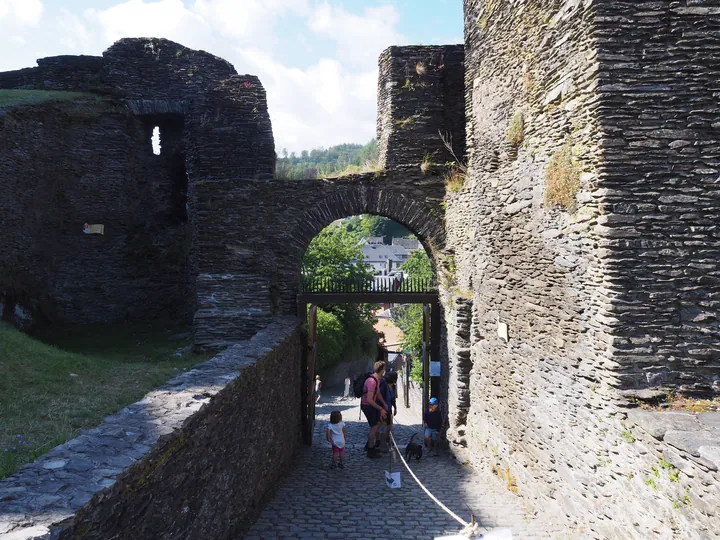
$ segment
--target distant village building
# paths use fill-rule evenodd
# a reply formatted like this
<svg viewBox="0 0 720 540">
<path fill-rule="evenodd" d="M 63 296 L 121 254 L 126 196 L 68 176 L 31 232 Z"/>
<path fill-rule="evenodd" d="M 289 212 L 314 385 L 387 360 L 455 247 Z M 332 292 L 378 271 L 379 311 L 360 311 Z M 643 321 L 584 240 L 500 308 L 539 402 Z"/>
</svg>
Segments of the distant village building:
<svg viewBox="0 0 720 540">
<path fill-rule="evenodd" d="M 392 246 L 400 246 L 404 248 L 409 251 L 412 251 L 422 249 L 422 245 L 418 239 L 404 238 L 392 238 Z"/>
<path fill-rule="evenodd" d="M 372 266 L 375 275 L 386 276 L 399 269 L 400 266 L 409 259 L 410 255 L 409 251 L 401 245 L 391 245 L 383 244 L 383 237 L 370 237 L 361 240 L 362 245 L 361 249 L 364 262 Z"/>
</svg>

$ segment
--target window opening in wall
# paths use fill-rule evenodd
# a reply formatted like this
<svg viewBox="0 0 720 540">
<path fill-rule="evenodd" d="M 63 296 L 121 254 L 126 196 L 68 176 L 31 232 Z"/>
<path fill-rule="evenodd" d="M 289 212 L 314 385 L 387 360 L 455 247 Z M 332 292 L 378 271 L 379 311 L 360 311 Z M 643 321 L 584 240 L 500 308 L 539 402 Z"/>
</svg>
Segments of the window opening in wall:
<svg viewBox="0 0 720 540">
<path fill-rule="evenodd" d="M 153 129 L 151 140 L 153 152 L 156 156 L 161 154 L 161 149 L 160 130 L 159 126 L 155 126 Z"/>
</svg>

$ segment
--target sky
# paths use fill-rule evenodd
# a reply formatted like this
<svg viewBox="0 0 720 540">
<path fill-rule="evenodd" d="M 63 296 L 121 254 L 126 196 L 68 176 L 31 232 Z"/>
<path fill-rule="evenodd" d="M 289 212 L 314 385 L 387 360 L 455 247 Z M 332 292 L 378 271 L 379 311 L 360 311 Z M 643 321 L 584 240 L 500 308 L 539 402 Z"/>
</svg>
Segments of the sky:
<svg viewBox="0 0 720 540">
<path fill-rule="evenodd" d="M 344 143 L 364 143 L 375 136 L 377 59 L 382 50 L 391 45 L 404 45 L 461 43 L 463 39 L 462 0 L 61 0 L 0 0 L 0 72 L 34 66 L 36 58 L 65 54 L 83 54 L 98 55 L 115 41 L 124 37 L 163 37 L 192 48 L 205 50 L 232 62 L 239 74 L 257 74 L 267 91 L 268 102 L 278 154 L 283 147 L 294 152 Z"/>
</svg>

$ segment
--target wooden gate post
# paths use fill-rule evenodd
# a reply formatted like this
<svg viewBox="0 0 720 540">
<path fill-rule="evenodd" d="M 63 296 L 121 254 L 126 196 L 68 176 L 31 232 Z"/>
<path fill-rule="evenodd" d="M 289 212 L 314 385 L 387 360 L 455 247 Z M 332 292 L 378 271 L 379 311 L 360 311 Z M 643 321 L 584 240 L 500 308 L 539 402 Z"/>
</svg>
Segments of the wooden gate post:
<svg viewBox="0 0 720 540">
<path fill-rule="evenodd" d="M 306 371 L 308 384 L 306 388 L 307 410 L 307 415 L 305 441 L 308 446 L 312 444 L 315 420 L 315 394 L 314 390 L 315 384 L 315 367 L 317 347 L 317 305 L 311 305 L 308 314 L 308 336 L 307 359 L 307 366 Z"/>
</svg>

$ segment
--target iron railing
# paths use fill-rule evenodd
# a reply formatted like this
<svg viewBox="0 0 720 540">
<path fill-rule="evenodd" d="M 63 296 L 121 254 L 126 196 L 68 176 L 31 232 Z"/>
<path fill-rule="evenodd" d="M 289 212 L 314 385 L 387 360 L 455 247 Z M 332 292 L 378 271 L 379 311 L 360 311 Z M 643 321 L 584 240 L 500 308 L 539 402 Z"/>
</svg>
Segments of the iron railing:
<svg viewBox="0 0 720 540">
<path fill-rule="evenodd" d="M 403 278 L 392 276 L 377 276 L 371 279 L 350 279 L 323 277 L 309 277 L 305 276 L 302 280 L 302 292 L 307 293 L 379 293 L 383 292 L 406 293 L 435 293 L 438 289 L 435 279 L 409 277 Z"/>
</svg>

